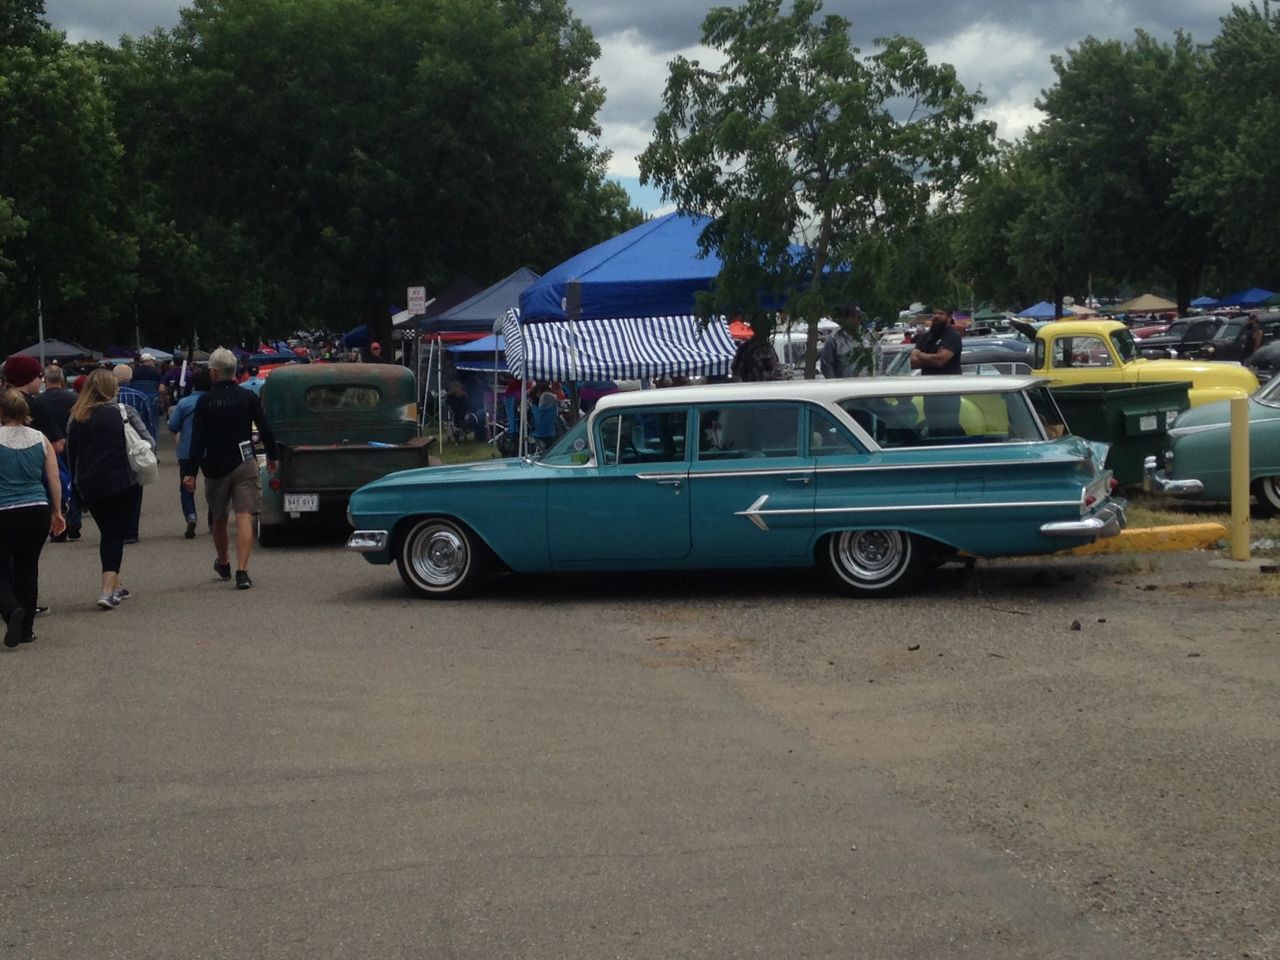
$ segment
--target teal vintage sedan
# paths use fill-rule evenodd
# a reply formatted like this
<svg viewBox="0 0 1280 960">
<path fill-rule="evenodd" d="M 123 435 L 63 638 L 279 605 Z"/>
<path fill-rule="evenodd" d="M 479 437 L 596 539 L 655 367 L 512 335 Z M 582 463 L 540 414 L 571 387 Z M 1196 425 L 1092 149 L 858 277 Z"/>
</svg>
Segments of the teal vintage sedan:
<svg viewBox="0 0 1280 960">
<path fill-rule="evenodd" d="M 1182 413 L 1168 432 L 1171 445 L 1164 457 L 1164 469 L 1160 470 L 1155 457 L 1147 458 L 1144 486 L 1151 492 L 1221 501 L 1230 500 L 1230 402 L 1222 401 L 1193 408 Z M 1248 398 L 1250 453 L 1250 486 L 1256 500 L 1258 514 L 1268 517 L 1280 514 L 1280 377 L 1276 377 Z"/>
<path fill-rule="evenodd" d="M 406 585 L 418 596 L 444 598 L 472 593 L 489 570 L 558 571 L 820 566 L 838 588 L 855 595 L 882 596 L 911 587 L 925 572 L 959 551 L 978 556 L 1045 554 L 1118 533 L 1124 524 L 1124 502 L 1113 497 L 1111 475 L 1103 466 L 1107 447 L 1077 437 L 1051 437 L 1061 420 L 1042 381 L 1029 376 L 893 378 L 708 385 L 607 395 L 540 461 L 514 459 L 398 472 L 359 488 L 350 500 L 351 547 L 375 565 L 395 562 Z"/>
</svg>

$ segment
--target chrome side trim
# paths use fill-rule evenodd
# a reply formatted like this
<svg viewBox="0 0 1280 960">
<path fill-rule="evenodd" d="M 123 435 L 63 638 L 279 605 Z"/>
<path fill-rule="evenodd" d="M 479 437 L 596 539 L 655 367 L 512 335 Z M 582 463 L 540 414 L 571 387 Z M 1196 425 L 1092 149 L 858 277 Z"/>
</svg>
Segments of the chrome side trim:
<svg viewBox="0 0 1280 960">
<path fill-rule="evenodd" d="M 346 545 L 348 549 L 358 552 L 378 552 L 385 549 L 389 541 L 389 532 L 382 530 L 356 530 L 350 536 Z"/>
<path fill-rule="evenodd" d="M 735 478 L 755 476 L 794 475 L 813 473 L 818 475 L 869 472 L 930 470 L 941 469 L 979 469 L 1024 466 L 1057 465 L 1080 462 L 1078 457 L 1063 457 L 1035 460 L 1013 460 L 969 461 L 961 463 L 935 462 L 911 464 L 875 464 L 855 466 L 812 466 L 774 467 L 749 470 L 703 471 L 691 470 L 687 479 L 714 478 Z M 668 475 L 658 474 L 637 474 L 638 479 L 657 479 Z"/>
<path fill-rule="evenodd" d="M 890 504 L 874 506 L 778 509 L 772 510 L 758 509 L 756 504 L 751 508 L 754 513 L 762 516 L 785 515 L 825 515 L 874 513 L 894 511 L 922 511 L 926 512 L 941 511 L 1032 508 L 1079 507 L 1079 502 L 1074 500 L 1061 501 L 1034 501 L 978 503 L 904 504 Z M 734 514 L 745 516 L 747 511 Z"/>
</svg>

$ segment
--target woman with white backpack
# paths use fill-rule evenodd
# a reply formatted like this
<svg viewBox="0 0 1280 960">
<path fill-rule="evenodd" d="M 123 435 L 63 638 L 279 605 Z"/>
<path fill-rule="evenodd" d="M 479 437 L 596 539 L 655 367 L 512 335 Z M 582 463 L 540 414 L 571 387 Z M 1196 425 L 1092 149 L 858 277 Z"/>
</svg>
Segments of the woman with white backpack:
<svg viewBox="0 0 1280 960">
<path fill-rule="evenodd" d="M 131 592 L 119 582 L 126 534 L 137 486 L 155 477 L 155 457 L 151 452 L 149 464 L 141 447 L 148 446 L 154 452 L 155 442 L 135 412 L 117 403 L 118 383 L 111 371 L 99 369 L 89 375 L 74 406 L 67 427 L 66 452 L 74 483 L 84 506 L 92 516 L 100 531 L 101 590 L 96 604 L 103 610 L 115 609 Z"/>
</svg>

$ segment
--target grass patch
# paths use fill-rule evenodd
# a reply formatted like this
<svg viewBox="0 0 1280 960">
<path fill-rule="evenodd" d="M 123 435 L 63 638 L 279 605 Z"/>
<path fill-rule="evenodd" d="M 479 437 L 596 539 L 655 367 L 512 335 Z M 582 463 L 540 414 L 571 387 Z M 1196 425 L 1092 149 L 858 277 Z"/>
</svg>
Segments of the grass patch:
<svg viewBox="0 0 1280 960">
<path fill-rule="evenodd" d="M 500 458 L 494 446 L 484 441 L 467 440 L 455 442 L 446 439 L 443 446 L 433 444 L 433 453 L 437 456 L 446 464 L 456 464 L 483 461 Z"/>
</svg>

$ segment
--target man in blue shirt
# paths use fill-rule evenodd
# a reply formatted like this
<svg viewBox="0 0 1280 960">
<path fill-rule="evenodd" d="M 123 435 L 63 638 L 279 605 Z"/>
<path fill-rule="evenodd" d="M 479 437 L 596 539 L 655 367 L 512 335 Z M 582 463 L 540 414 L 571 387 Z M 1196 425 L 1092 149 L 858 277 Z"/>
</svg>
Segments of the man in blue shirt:
<svg viewBox="0 0 1280 960">
<path fill-rule="evenodd" d="M 194 539 L 198 519 L 194 491 L 188 491 L 181 480 L 187 471 L 191 445 L 192 419 L 197 401 L 210 389 L 211 379 L 207 370 L 197 369 L 191 377 L 192 392 L 174 406 L 168 418 L 168 426 L 171 432 L 179 435 L 177 453 L 180 470 L 180 499 L 186 524 L 185 539 Z"/>
</svg>

